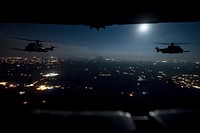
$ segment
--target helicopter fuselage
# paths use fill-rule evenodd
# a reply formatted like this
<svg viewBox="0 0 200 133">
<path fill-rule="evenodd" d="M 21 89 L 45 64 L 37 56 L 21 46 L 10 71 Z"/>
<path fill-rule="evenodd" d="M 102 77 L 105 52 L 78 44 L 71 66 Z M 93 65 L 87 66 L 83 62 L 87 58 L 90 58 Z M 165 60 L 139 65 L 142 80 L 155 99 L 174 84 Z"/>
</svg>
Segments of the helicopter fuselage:
<svg viewBox="0 0 200 133">
<path fill-rule="evenodd" d="M 48 52 L 48 48 L 47 50 L 42 44 L 38 43 L 39 44 L 35 43 L 29 43 L 25 48 L 26 51 L 33 52 Z"/>
<path fill-rule="evenodd" d="M 168 46 L 167 48 L 161 49 L 162 53 L 171 53 L 169 54 L 174 53 L 183 53 L 183 49 L 179 46 Z"/>
<path fill-rule="evenodd" d="M 175 45 L 176 44 L 180 44 L 180 45 L 185 44 L 189 44 L 187 43 L 157 43 L 159 44 L 168 45 L 168 47 L 166 48 L 160 48 L 156 47 L 156 51 L 159 52 L 161 52 L 165 54 L 166 53 L 172 54 L 176 54 L 185 52 L 189 52 L 189 50 L 186 51 L 182 49 L 179 45 Z"/>
</svg>

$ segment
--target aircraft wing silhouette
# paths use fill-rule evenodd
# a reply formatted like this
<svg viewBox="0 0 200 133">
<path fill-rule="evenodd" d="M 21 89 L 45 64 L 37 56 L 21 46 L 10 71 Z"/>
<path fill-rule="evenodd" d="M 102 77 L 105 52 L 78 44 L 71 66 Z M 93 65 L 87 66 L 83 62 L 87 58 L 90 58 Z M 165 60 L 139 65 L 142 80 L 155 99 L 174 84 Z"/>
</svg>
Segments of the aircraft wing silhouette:
<svg viewBox="0 0 200 133">
<path fill-rule="evenodd" d="M 137 5 L 134 0 L 125 0 L 115 1 L 112 5 L 112 9 L 110 4 L 107 4 L 107 1 L 104 0 L 92 2 L 88 0 L 80 1 L 78 2 L 81 6 L 77 8 L 77 2 L 69 0 L 67 6 L 72 8 L 66 8 L 66 4 L 63 4 L 59 2 L 54 2 L 46 6 L 36 3 L 37 4 L 32 3 L 32 7 L 37 7 L 37 10 L 31 11 L 29 5 L 19 4 L 15 9 L 11 8 L 16 12 L 7 12 L 7 15 L 1 16 L 0 22 L 13 22 L 28 23 L 53 24 L 58 24 L 81 25 L 87 25 L 91 28 L 103 28 L 106 26 L 118 24 L 117 25 L 129 24 L 148 23 L 173 22 L 193 22 L 200 21 L 200 16 L 199 12 L 198 3 L 194 2 L 187 2 L 181 1 L 181 6 L 180 3 L 176 4 L 172 2 L 165 1 L 165 6 L 163 6 L 163 2 L 155 4 L 151 1 L 147 3 L 137 1 Z M 10 2 L 7 7 L 5 6 L 6 9 L 11 10 Z M 60 7 L 55 10 L 48 10 L 56 7 Z M 4 9 L 0 9 L 1 12 L 4 12 Z M 27 14 L 32 17 L 27 17 Z M 188 7 L 192 7 L 189 10 Z M 21 8 L 23 10 L 17 10 Z M 24 11 L 26 11 L 25 15 Z"/>
</svg>

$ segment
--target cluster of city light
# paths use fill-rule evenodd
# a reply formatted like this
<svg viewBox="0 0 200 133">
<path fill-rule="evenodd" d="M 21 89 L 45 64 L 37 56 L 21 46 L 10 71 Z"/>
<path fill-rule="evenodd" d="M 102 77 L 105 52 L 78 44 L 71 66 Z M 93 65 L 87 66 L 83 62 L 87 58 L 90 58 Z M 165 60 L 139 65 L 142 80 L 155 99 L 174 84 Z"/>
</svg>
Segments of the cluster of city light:
<svg viewBox="0 0 200 133">
<path fill-rule="evenodd" d="M 35 84 L 30 84 L 26 85 L 25 83 L 24 87 L 33 87 L 34 85 Z"/>
<path fill-rule="evenodd" d="M 107 77 L 111 76 L 111 73 L 105 73 L 101 72 L 100 71 L 99 76 Z"/>
<path fill-rule="evenodd" d="M 167 76 L 163 71 L 158 71 L 158 75 L 157 76 L 158 80 L 160 80 Z"/>
<path fill-rule="evenodd" d="M 94 88 L 91 86 L 87 87 L 89 86 L 85 86 L 86 91 L 88 89 L 92 90 Z"/>
<path fill-rule="evenodd" d="M 130 97 L 132 97 L 136 95 L 135 92 L 123 92 L 122 90 L 121 94 L 124 95 L 126 95 Z"/>
<path fill-rule="evenodd" d="M 24 84 L 24 87 L 32 87 L 37 83 L 40 81 L 34 81 L 33 83 L 29 84 Z M 43 78 L 41 79 L 39 80 L 41 81 L 45 79 Z"/>
<path fill-rule="evenodd" d="M 63 89 L 65 88 L 59 85 L 51 86 L 45 85 L 41 85 L 37 87 L 36 90 L 41 91 L 49 90 L 54 89 L 58 89 L 59 88 Z"/>
<path fill-rule="evenodd" d="M 23 64 L 36 64 L 36 63 L 48 65 L 60 64 L 59 60 L 55 57 L 51 58 L 53 57 L 49 58 L 40 58 L 33 56 L 35 57 L 30 58 L 18 57 L 0 57 L 0 61 L 1 63 L 16 64 L 17 67 L 23 66 Z"/>
<path fill-rule="evenodd" d="M 41 91 L 52 89 L 53 89 L 53 86 L 40 85 L 40 86 L 35 89 Z"/>
<path fill-rule="evenodd" d="M 55 72 L 51 73 L 49 73 L 42 76 L 46 77 L 53 77 L 58 76 L 58 73 L 53 73 Z"/>
<path fill-rule="evenodd" d="M 25 94 L 25 91 L 20 91 L 17 93 L 21 95 Z"/>
<path fill-rule="evenodd" d="M 14 88 L 20 85 L 18 84 L 12 84 L 8 82 L 0 82 L 0 85 L 5 86 L 6 90 L 8 88 Z"/>
<path fill-rule="evenodd" d="M 183 74 L 180 76 L 173 76 L 172 79 L 174 82 L 174 83 L 178 84 L 183 88 L 191 88 L 200 89 L 200 83 L 198 77 L 199 79 L 199 75 L 191 75 L 193 74 L 189 75 L 187 74 Z"/>
<path fill-rule="evenodd" d="M 143 76 L 138 76 L 138 80 L 136 81 L 146 81 L 145 77 L 146 79 L 146 76 L 142 75 Z"/>
<path fill-rule="evenodd" d="M 7 86 L 5 85 L 9 82 L 0 82 L 0 85 Z"/>
</svg>

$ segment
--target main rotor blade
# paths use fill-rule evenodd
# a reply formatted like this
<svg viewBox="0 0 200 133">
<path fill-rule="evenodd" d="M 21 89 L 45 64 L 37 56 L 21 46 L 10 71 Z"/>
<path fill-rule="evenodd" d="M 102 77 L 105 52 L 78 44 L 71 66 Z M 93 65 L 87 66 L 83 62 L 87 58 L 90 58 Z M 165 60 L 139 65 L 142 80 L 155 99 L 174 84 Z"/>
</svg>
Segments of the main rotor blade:
<svg viewBox="0 0 200 133">
<path fill-rule="evenodd" d="M 157 44 L 169 45 L 172 43 L 161 43 L 157 42 Z"/>
<path fill-rule="evenodd" d="M 13 37 L 13 39 L 24 40 L 25 41 L 38 42 L 45 42 L 43 41 L 37 40 L 27 39 L 23 38 Z"/>
<path fill-rule="evenodd" d="M 27 39 L 21 38 L 13 37 L 13 39 L 23 40 L 28 41 L 36 41 L 34 40 Z"/>
<path fill-rule="evenodd" d="M 14 50 L 27 51 L 25 49 L 15 48 L 10 48 Z"/>
<path fill-rule="evenodd" d="M 190 43 L 172 43 L 160 42 L 155 42 L 158 44 L 169 45 L 173 44 L 174 45 L 179 45 L 192 44 Z"/>
<path fill-rule="evenodd" d="M 49 43 L 56 43 L 53 41 L 46 41 L 42 40 L 44 41 L 38 40 L 29 39 L 17 37 L 12 37 L 12 39 L 24 40 L 25 41 L 38 43 L 42 42 L 46 43 L 44 42 Z"/>
<path fill-rule="evenodd" d="M 189 44 L 193 44 L 191 43 L 173 43 L 176 45 L 182 45 Z"/>
</svg>

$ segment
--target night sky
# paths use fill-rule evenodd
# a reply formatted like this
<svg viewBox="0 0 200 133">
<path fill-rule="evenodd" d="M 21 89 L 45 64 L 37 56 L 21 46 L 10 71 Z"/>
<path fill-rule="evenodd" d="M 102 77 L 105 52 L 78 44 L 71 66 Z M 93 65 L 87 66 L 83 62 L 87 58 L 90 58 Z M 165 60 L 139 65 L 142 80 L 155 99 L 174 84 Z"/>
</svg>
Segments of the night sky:
<svg viewBox="0 0 200 133">
<path fill-rule="evenodd" d="M 101 29 L 98 31 L 95 29 L 90 29 L 90 26 L 77 25 L 35 24 L 26 24 L 22 23 L 18 24 L 0 24 L 0 56 L 29 56 L 46 57 L 50 56 L 61 57 L 76 57 L 80 58 L 100 56 L 108 58 L 130 59 L 137 60 L 165 60 L 172 59 L 191 60 L 200 61 L 200 22 L 191 22 L 189 23 L 160 23 L 148 24 L 144 26 L 144 24 L 120 25 L 107 26 L 106 29 Z M 13 50 L 10 48 L 23 48 L 30 42 L 21 40 L 13 39 L 13 37 L 25 38 L 26 39 L 48 41 L 43 43 L 45 47 L 50 47 L 52 43 L 56 47 L 53 52 L 43 53 L 20 51 Z M 190 52 L 179 54 L 164 54 L 160 52 L 158 53 L 156 52 L 155 47 L 164 48 L 168 46 L 166 45 L 157 44 L 157 42 L 178 43 L 190 43 L 186 45 L 180 45 L 185 50 L 190 50 Z"/>
</svg>

